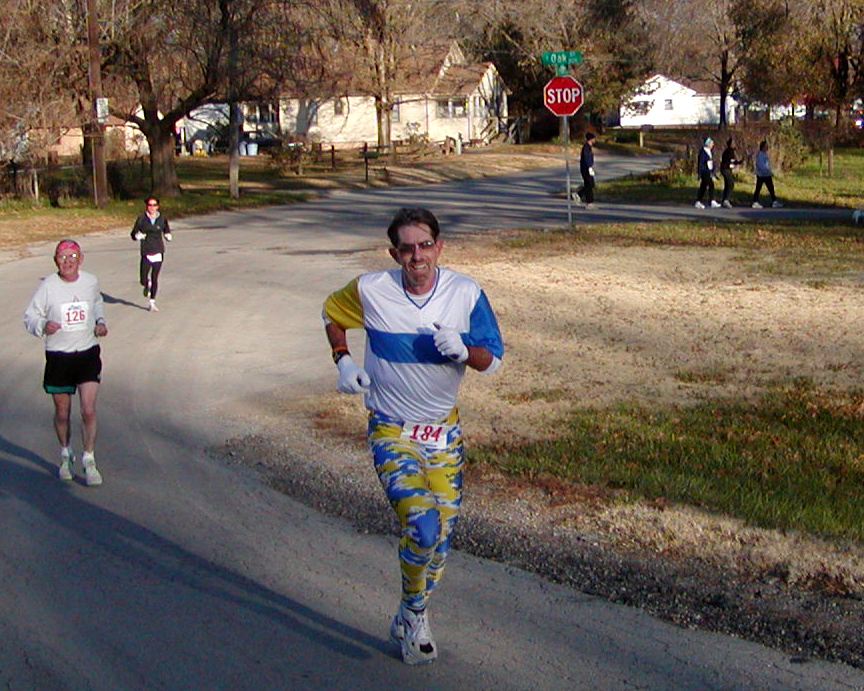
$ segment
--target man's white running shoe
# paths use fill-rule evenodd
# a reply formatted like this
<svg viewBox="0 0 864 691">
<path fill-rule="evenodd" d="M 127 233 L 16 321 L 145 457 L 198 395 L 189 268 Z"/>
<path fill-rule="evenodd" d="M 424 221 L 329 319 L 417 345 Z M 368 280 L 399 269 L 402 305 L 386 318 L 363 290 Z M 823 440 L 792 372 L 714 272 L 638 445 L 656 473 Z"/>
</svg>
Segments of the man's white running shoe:
<svg viewBox="0 0 864 691">
<path fill-rule="evenodd" d="M 84 469 L 86 485 L 91 487 L 101 485 L 103 481 L 101 474 L 95 464 L 95 460 L 90 459 L 82 461 Z"/>
<path fill-rule="evenodd" d="M 755 209 L 759 209 L 763 208 L 761 204 L 757 201 L 754 201 L 751 205 L 751 207 Z"/>
<path fill-rule="evenodd" d="M 698 209 L 703 209 L 706 207 L 705 206 L 702 202 L 698 201 L 693 205 Z"/>
<path fill-rule="evenodd" d="M 75 460 L 74 453 L 70 453 L 67 455 L 61 453 L 61 460 L 58 469 L 58 478 L 65 482 L 73 481 L 73 473 L 72 469 Z"/>
<path fill-rule="evenodd" d="M 426 612 L 415 612 L 409 609 L 402 604 L 398 612 L 393 618 L 390 628 L 390 640 L 400 645 L 403 662 L 410 665 L 414 665 L 430 663 L 437 658 L 437 649 L 430 630 Z"/>
<path fill-rule="evenodd" d="M 153 312 L 157 312 L 160 310 L 159 309 L 156 304 L 155 299 L 150 299 L 149 304 L 149 310 Z"/>
<path fill-rule="evenodd" d="M 711 200 L 711 202 L 710 204 L 712 208 L 720 208 L 721 206 L 721 204 L 715 200 Z"/>
<path fill-rule="evenodd" d="M 732 208 L 732 206 L 731 202 L 727 199 L 722 202 L 722 206 L 725 208 Z"/>
<path fill-rule="evenodd" d="M 778 201 L 775 200 L 772 204 L 772 208 L 782 208 L 783 206 L 783 204 Z"/>
</svg>

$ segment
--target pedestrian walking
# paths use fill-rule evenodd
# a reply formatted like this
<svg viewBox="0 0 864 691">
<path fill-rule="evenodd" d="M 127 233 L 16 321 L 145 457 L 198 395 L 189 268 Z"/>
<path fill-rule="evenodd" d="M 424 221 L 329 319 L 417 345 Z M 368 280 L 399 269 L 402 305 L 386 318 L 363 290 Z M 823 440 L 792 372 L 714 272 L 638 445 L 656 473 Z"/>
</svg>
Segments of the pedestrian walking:
<svg viewBox="0 0 864 691">
<path fill-rule="evenodd" d="M 756 183 L 751 206 L 755 209 L 763 208 L 759 199 L 763 184 L 768 191 L 772 208 L 781 208 L 783 205 L 776 198 L 773 180 L 773 174 L 768 153 L 768 142 L 764 140 L 760 142 L 759 149 L 755 158 L 755 165 Z"/>
<path fill-rule="evenodd" d="M 403 661 L 409 665 L 432 662 L 438 653 L 426 613 L 430 596 L 441 578 L 462 501 L 463 437 L 456 402 L 458 389 L 467 367 L 486 373 L 496 372 L 502 362 L 503 344 L 496 317 L 483 290 L 472 278 L 437 265 L 443 248 L 438 221 L 429 209 L 400 209 L 388 227 L 389 251 L 399 268 L 363 274 L 326 298 L 323 311 L 326 333 L 338 371 L 338 390 L 347 393 L 363 393 L 368 415 L 367 440 L 377 475 L 402 529 L 397 551 L 401 574 L 401 600 L 390 625 L 390 639 L 399 646 Z M 365 328 L 366 348 L 363 366 L 354 362 L 347 347 L 346 329 Z"/>
<path fill-rule="evenodd" d="M 71 417 L 72 399 L 77 391 L 82 421 L 82 463 L 86 485 L 101 486 L 103 479 L 94 459 L 97 425 L 96 405 L 102 370 L 101 350 L 96 338 L 107 336 L 103 298 L 95 275 L 79 270 L 84 256 L 77 241 L 67 239 L 58 243 L 53 254 L 57 272 L 42 279 L 24 313 L 24 326 L 29 333 L 43 339 L 46 359 L 43 377 L 43 390 L 52 396 L 54 407 L 53 425 L 60 447 L 58 477 L 64 481 L 73 481 L 75 456 L 71 443 Z"/>
<path fill-rule="evenodd" d="M 720 171 L 724 184 L 721 201 L 721 205 L 726 208 L 732 208 L 731 195 L 734 189 L 735 182 L 733 169 L 743 162 L 737 158 L 736 150 L 733 145 L 733 140 L 731 137 L 727 139 L 726 146 L 721 156 Z"/>
<path fill-rule="evenodd" d="M 715 174 L 713 156 L 713 152 L 714 142 L 712 138 L 706 137 L 703 142 L 703 147 L 700 149 L 697 160 L 697 173 L 700 183 L 696 201 L 694 205 L 697 209 L 702 209 L 706 208 L 704 201 L 707 192 L 708 204 L 714 208 L 720 207 L 720 203 L 714 199 L 714 184 L 713 179 Z"/>
<path fill-rule="evenodd" d="M 577 195 L 581 203 L 587 208 L 593 208 L 596 180 L 594 170 L 594 153 L 593 148 L 596 141 L 596 135 L 591 132 L 587 132 L 580 156 L 580 172 L 583 180 L 583 184 L 577 191 Z"/>
<path fill-rule="evenodd" d="M 165 244 L 163 240 L 172 241 L 172 235 L 168 221 L 160 211 L 158 198 L 151 196 L 144 200 L 144 212 L 136 219 L 131 232 L 132 240 L 140 242 L 139 282 L 143 289 L 144 297 L 149 298 L 149 311 L 158 312 L 156 297 L 159 285 L 159 278 L 165 255 Z"/>
</svg>

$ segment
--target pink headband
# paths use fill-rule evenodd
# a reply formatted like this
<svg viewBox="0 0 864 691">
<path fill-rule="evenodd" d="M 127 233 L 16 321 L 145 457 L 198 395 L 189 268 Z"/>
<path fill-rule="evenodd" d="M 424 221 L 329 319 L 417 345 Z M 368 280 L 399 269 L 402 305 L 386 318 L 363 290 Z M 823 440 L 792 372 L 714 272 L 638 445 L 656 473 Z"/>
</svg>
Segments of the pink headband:
<svg viewBox="0 0 864 691">
<path fill-rule="evenodd" d="M 71 249 L 80 252 L 81 250 L 80 245 L 73 240 L 67 239 L 59 242 L 55 249 L 55 255 L 62 251 Z"/>
</svg>

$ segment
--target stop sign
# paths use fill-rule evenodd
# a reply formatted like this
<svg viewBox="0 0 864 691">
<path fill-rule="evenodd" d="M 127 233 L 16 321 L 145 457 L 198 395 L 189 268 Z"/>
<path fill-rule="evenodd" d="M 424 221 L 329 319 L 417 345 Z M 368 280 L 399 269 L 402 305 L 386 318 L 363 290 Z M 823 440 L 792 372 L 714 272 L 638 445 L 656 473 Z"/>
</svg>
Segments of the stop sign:
<svg viewBox="0 0 864 691">
<path fill-rule="evenodd" d="M 583 104 L 583 92 L 581 84 L 571 76 L 556 76 L 549 80 L 544 87 L 543 94 L 545 106 L 554 114 L 560 116 L 569 116 L 575 114 Z"/>
</svg>

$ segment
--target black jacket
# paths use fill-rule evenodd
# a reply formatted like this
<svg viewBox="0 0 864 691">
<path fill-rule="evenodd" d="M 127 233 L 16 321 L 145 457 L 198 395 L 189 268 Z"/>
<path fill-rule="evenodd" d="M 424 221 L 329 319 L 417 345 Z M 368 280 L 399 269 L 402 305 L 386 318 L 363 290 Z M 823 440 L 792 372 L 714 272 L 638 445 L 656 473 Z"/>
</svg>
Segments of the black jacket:
<svg viewBox="0 0 864 691">
<path fill-rule="evenodd" d="M 594 158 L 593 147 L 586 142 L 582 147 L 580 159 L 580 172 L 584 178 L 590 175 L 589 168 L 592 168 L 594 164 Z"/>
<path fill-rule="evenodd" d="M 141 232 L 146 236 L 140 242 L 140 250 L 142 255 L 147 255 L 165 252 L 164 235 L 171 232 L 167 219 L 160 213 L 152 222 L 145 212 L 137 218 L 130 234 L 132 239 L 135 240 L 136 233 Z"/>
</svg>

